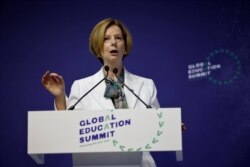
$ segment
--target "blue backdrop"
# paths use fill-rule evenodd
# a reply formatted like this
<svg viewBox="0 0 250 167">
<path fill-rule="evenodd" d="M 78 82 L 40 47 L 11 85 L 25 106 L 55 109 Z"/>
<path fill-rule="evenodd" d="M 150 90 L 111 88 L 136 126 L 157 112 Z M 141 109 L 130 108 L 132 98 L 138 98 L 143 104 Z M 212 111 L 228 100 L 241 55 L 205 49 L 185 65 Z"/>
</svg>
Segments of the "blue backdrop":
<svg viewBox="0 0 250 167">
<path fill-rule="evenodd" d="M 174 154 L 170 152 L 154 152 L 153 155 L 159 167 L 169 166 L 192 167 L 198 166 L 207 167 L 217 166 L 224 167 L 245 167 L 250 165 L 250 73 L 250 2 L 246 0 L 230 1 L 175 1 L 145 1 L 111 0 L 99 1 L 95 0 L 78 2 L 74 1 L 12 1 L 2 1 L 0 6 L 1 24 L 0 28 L 1 40 L 0 56 L 1 68 L 0 75 L 1 105 L 0 120 L 1 134 L 0 140 L 1 146 L 0 166 L 20 166 L 31 167 L 38 166 L 27 154 L 27 110 L 53 110 L 53 98 L 43 87 L 40 82 L 42 76 L 46 70 L 57 72 L 64 76 L 67 94 L 74 80 L 93 74 L 100 68 L 100 64 L 95 57 L 90 54 L 88 48 L 88 41 L 89 35 L 94 25 L 103 18 L 112 17 L 122 20 L 129 27 L 134 39 L 134 46 L 131 54 L 125 59 L 125 65 L 128 70 L 136 74 L 151 78 L 155 81 L 158 91 L 158 98 L 162 107 L 182 107 L 182 118 L 188 129 L 183 135 L 184 162 L 176 162 Z M 71 166 L 71 159 L 69 155 L 48 155 L 44 166 L 49 167 L 55 166 L 66 167 Z M 217 65 L 217 69 L 210 70 L 210 76 L 196 76 L 195 80 L 190 78 L 193 69 L 198 67 L 201 62 L 209 62 Z"/>
</svg>

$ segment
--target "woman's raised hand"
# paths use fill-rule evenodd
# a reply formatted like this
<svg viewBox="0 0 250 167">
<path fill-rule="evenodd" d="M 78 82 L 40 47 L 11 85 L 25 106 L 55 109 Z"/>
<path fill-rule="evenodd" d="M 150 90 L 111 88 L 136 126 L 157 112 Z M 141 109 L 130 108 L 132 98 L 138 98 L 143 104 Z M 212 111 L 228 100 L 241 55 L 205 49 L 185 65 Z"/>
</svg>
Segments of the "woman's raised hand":
<svg viewBox="0 0 250 167">
<path fill-rule="evenodd" d="M 64 80 L 62 76 L 56 73 L 50 73 L 50 71 L 45 71 L 47 72 L 43 75 L 42 80 L 41 82 L 44 87 L 56 98 L 63 97 L 65 97 L 65 85 Z"/>
</svg>

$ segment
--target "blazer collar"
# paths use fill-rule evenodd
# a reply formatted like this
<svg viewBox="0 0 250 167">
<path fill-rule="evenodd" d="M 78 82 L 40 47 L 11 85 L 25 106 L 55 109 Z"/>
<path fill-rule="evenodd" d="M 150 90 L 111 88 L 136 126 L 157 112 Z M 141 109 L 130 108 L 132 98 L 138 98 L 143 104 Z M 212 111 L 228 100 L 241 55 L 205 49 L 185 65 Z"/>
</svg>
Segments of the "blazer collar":
<svg viewBox="0 0 250 167">
<path fill-rule="evenodd" d="M 111 99 L 107 98 L 104 97 L 104 93 L 106 88 L 106 85 L 104 81 L 94 89 L 91 93 L 91 94 L 99 105 L 104 109 L 114 109 L 114 106 Z M 143 81 L 139 79 L 129 72 L 124 68 L 124 73 L 125 83 L 128 87 L 132 89 L 135 94 L 139 96 L 141 90 L 142 84 L 143 86 Z M 124 89 L 125 95 L 129 108 L 134 108 L 138 99 L 124 86 Z M 94 74 L 92 79 L 90 83 L 90 87 L 91 87 L 100 81 L 104 76 L 102 68 L 95 74 Z"/>
<path fill-rule="evenodd" d="M 124 68 L 125 79 L 125 83 L 136 95 L 140 96 L 140 93 L 143 83 L 144 82 L 137 77 L 129 72 L 125 69 Z M 135 108 L 136 103 L 138 100 L 136 96 L 124 86 L 124 89 L 126 98 L 129 108 Z"/>
</svg>

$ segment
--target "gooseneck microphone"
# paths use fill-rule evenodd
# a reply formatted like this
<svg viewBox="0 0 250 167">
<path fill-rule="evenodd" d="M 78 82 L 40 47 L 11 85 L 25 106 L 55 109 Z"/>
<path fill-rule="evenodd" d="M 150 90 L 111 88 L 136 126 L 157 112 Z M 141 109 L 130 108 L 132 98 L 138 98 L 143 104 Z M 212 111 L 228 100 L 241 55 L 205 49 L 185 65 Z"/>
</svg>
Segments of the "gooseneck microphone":
<svg viewBox="0 0 250 167">
<path fill-rule="evenodd" d="M 103 81 L 108 77 L 109 67 L 108 66 L 104 66 L 104 71 L 105 69 L 106 73 L 105 77 L 101 80 L 88 91 L 82 96 L 80 97 L 82 98 L 78 99 L 76 103 L 67 109 L 70 110 L 74 110 L 75 106 L 87 95 Z"/>
<path fill-rule="evenodd" d="M 118 81 L 119 82 L 127 88 L 132 94 L 146 106 L 146 108 L 152 108 L 152 107 L 144 102 L 138 95 L 134 93 L 134 90 L 128 87 L 125 83 L 118 79 L 120 78 L 117 76 L 118 70 L 119 69 L 115 68 L 114 67 L 113 72 L 115 75 Z"/>
</svg>

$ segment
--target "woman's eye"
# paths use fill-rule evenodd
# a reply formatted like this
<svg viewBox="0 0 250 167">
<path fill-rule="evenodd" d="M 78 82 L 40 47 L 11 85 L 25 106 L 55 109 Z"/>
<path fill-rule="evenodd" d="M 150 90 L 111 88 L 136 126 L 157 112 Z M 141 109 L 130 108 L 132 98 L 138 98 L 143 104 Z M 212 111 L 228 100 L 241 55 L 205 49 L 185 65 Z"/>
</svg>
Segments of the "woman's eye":
<svg viewBox="0 0 250 167">
<path fill-rule="evenodd" d="M 119 40 L 120 40 L 124 39 L 123 38 L 119 36 L 117 37 L 115 38 Z"/>
</svg>

